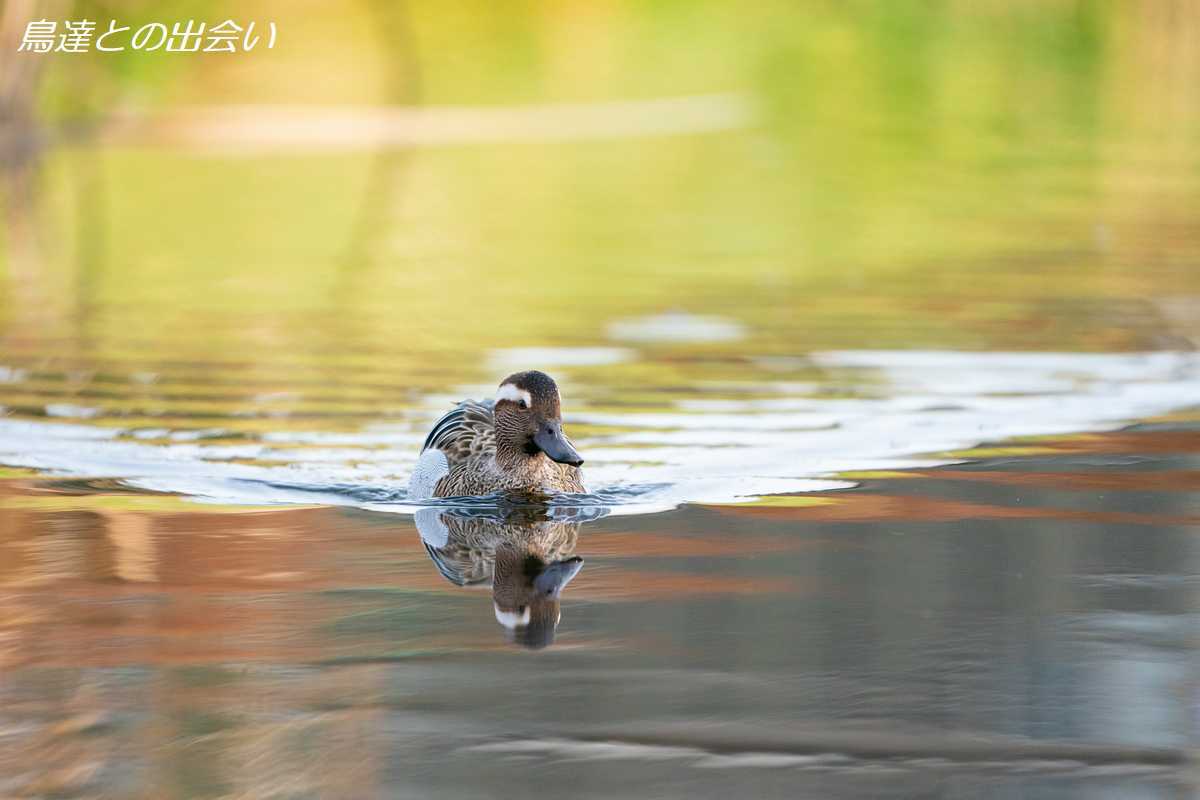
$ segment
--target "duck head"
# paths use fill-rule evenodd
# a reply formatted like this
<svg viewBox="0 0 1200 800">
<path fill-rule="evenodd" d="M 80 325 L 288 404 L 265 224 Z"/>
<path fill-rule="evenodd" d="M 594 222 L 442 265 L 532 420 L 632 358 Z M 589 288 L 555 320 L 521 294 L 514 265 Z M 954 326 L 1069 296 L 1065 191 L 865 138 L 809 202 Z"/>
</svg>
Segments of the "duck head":
<svg viewBox="0 0 1200 800">
<path fill-rule="evenodd" d="M 495 401 L 494 412 L 498 459 L 535 458 L 542 454 L 556 462 L 577 467 L 583 464 L 583 459 L 563 433 L 560 398 L 556 382 L 543 372 L 532 370 L 511 375 L 500 384 Z"/>
<path fill-rule="evenodd" d="M 493 601 L 496 618 L 514 641 L 528 648 L 537 649 L 552 644 L 560 617 L 560 595 L 562 590 L 583 566 L 583 559 L 575 556 L 562 560 L 547 562 L 533 554 L 505 544 L 497 548 L 494 565 L 493 582 Z"/>
</svg>

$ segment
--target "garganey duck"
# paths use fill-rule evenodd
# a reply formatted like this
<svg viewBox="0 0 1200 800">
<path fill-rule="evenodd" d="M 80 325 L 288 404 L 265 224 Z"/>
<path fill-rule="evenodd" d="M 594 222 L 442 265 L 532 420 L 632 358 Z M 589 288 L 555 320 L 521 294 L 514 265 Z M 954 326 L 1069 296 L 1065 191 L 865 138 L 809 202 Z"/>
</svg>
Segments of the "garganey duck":
<svg viewBox="0 0 1200 800">
<path fill-rule="evenodd" d="M 464 401 L 439 419 L 427 437 L 409 485 L 408 499 L 478 495 L 501 491 L 584 493 L 581 471 L 583 460 L 563 432 L 559 392 L 554 380 L 542 372 L 533 370 L 512 374 L 501 383 L 493 401 Z"/>
</svg>

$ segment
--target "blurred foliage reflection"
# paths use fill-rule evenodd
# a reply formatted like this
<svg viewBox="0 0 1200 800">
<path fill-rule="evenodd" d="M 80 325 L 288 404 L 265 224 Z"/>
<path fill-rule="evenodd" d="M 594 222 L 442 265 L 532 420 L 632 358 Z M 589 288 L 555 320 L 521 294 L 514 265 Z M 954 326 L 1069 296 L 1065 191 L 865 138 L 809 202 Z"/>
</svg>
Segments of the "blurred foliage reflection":
<svg viewBox="0 0 1200 800">
<path fill-rule="evenodd" d="M 748 341 L 660 345 L 657 354 L 720 360 L 739 354 L 790 354 L 823 347 L 915 347 L 1117 350 L 1192 347 L 1196 338 L 1200 116 L 1200 11 L 1188 2 L 869 2 L 754 5 L 607 2 L 514 8 L 475 3 L 174 3 L 143 6 L 25 1 L 6 6 L 5 41 L 13 40 L 29 17 L 276 21 L 280 46 L 241 54 L 97 53 L 73 58 L 4 53 L 10 76 L 4 119 L 6 272 L 0 309 L 0 359 L 17 367 L 51 358 L 83 368 L 159 372 L 164 364 L 197 364 L 205 381 L 233 362 L 278 370 L 360 361 L 424 390 L 490 374 L 480 354 L 496 346 L 604 344 L 612 319 L 673 310 L 723 315 L 747 325 Z M 657 101 L 690 97 L 686 112 L 667 113 Z M 425 116 L 387 115 L 417 105 Z"/>
</svg>

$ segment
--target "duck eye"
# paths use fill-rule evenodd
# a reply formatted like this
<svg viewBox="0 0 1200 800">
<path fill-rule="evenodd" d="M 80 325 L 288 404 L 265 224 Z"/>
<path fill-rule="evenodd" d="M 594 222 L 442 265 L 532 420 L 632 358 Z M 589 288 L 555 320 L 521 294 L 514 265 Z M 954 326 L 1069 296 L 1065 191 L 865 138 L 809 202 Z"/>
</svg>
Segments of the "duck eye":
<svg viewBox="0 0 1200 800">
<path fill-rule="evenodd" d="M 521 409 L 527 409 L 528 405 L 524 399 L 519 400 L 519 405 Z"/>
</svg>

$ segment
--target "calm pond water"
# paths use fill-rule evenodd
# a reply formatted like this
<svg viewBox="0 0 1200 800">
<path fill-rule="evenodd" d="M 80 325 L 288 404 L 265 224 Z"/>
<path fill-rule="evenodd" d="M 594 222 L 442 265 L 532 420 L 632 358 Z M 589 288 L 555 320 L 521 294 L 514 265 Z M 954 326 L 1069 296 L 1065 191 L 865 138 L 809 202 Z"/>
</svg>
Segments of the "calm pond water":
<svg viewBox="0 0 1200 800">
<path fill-rule="evenodd" d="M 748 12 L 723 3 L 590 5 L 509 15 L 484 4 L 367 4 L 356 12 L 250 2 L 297 44 L 235 62 L 200 56 L 154 67 L 136 57 L 51 63 L 26 106 L 0 117 L 3 278 L 0 305 L 0 797 L 493 797 L 1182 798 L 1196 794 L 1200 564 L 1200 13 L 1179 3 L 854 3 Z M 555 375 L 592 492 L 540 506 L 483 502 L 415 506 L 403 491 L 428 425 L 458 398 L 488 396 L 504 375 L 530 367 Z"/>
</svg>

